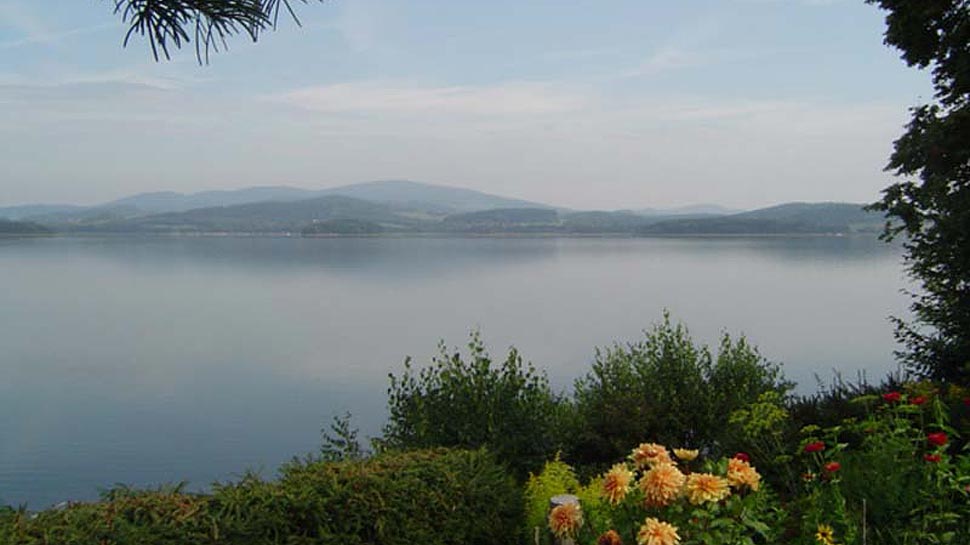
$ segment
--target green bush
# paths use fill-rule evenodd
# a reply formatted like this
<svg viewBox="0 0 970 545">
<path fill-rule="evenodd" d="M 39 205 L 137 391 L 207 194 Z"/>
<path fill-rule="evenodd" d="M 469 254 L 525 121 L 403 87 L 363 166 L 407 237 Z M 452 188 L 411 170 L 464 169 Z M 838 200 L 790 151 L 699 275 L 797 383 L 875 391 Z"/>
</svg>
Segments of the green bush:
<svg viewBox="0 0 970 545">
<path fill-rule="evenodd" d="M 526 527 L 527 533 L 526 542 L 535 542 L 547 544 L 552 542 L 548 526 L 547 519 L 550 508 L 550 499 L 555 496 L 563 494 L 576 494 L 581 486 L 579 481 L 573 469 L 558 458 L 546 462 L 539 474 L 531 474 L 526 484 L 524 493 L 525 501 Z"/>
<path fill-rule="evenodd" d="M 833 527 L 837 538 L 850 542 L 866 530 L 866 542 L 875 545 L 906 543 L 970 544 L 970 458 L 966 443 L 949 424 L 951 408 L 946 401 L 962 401 L 928 383 L 904 384 L 902 389 L 860 396 L 851 402 L 866 414 L 863 418 L 849 418 L 834 426 L 824 427 L 809 425 L 803 429 L 804 438 L 798 451 L 803 464 L 803 489 L 793 506 L 803 514 L 802 544 L 813 543 L 813 534 L 820 523 Z"/>
<path fill-rule="evenodd" d="M 468 345 L 469 355 L 467 359 L 457 352 L 450 356 L 442 343 L 439 357 L 434 358 L 430 366 L 414 372 L 408 359 L 401 377 L 392 376 L 389 391 L 389 422 L 384 431 L 385 444 L 393 448 L 426 448 L 442 446 L 474 449 L 486 447 L 511 468 L 520 479 L 537 469 L 560 449 L 564 418 L 569 412 L 568 404 L 552 392 L 544 374 L 537 372 L 531 364 L 525 364 L 513 347 L 504 361 L 496 365 L 487 353 L 478 333 L 473 333 Z"/>
<path fill-rule="evenodd" d="M 735 340 L 725 333 L 715 359 L 707 347 L 696 345 L 683 325 L 672 323 L 666 312 L 663 321 L 647 332 L 644 340 L 624 346 L 618 345 L 598 353 L 589 373 L 575 383 L 575 397 L 580 427 L 568 452 L 570 461 L 601 468 L 625 455 L 640 442 L 655 442 L 684 447 L 706 449 L 713 455 L 728 453 L 735 446 L 726 424 L 728 414 L 756 402 L 764 392 L 775 392 L 784 397 L 792 386 L 783 376 L 779 367 L 768 362 L 742 338 Z"/>
<path fill-rule="evenodd" d="M 73 504 L 64 509 L 44 511 L 35 515 L 13 510 L 0 511 L 0 543 L 14 545 L 55 544 L 59 545 L 278 544 L 502 544 L 521 530 L 523 515 L 521 492 L 501 465 L 485 452 L 438 449 L 397 454 L 386 453 L 366 461 L 324 462 L 294 462 L 284 467 L 279 481 L 268 482 L 250 474 L 236 483 L 216 486 L 211 495 L 187 494 L 177 488 L 152 491 L 112 490 L 100 502 Z"/>
</svg>

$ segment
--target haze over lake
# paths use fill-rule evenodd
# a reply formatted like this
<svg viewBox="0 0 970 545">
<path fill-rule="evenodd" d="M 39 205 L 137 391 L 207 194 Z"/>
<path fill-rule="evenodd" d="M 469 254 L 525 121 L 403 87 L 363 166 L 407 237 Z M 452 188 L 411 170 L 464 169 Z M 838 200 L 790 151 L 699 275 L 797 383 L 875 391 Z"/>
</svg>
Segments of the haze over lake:
<svg viewBox="0 0 970 545">
<path fill-rule="evenodd" d="M 478 327 L 497 358 L 513 343 L 562 390 L 587 369 L 597 346 L 635 340 L 668 309 L 702 341 L 714 345 L 721 330 L 744 334 L 808 393 L 815 387 L 814 374 L 829 378 L 834 367 L 850 378 L 862 370 L 875 380 L 895 368 L 890 314 L 903 315 L 908 299 L 898 291 L 905 285 L 898 248 L 861 237 L 695 238 L 141 238 L 137 237 L 0 239 L 0 367 L 0 502 L 40 508 L 62 500 L 95 498 L 99 489 L 118 482 L 140 485 L 186 480 L 195 488 L 256 468 L 270 477 L 280 463 L 319 447 L 319 430 L 335 415 L 350 411 L 365 435 L 375 435 L 384 421 L 387 373 L 400 371 L 405 355 L 426 363 L 441 338 L 450 346 L 465 345 L 469 331 Z"/>
</svg>

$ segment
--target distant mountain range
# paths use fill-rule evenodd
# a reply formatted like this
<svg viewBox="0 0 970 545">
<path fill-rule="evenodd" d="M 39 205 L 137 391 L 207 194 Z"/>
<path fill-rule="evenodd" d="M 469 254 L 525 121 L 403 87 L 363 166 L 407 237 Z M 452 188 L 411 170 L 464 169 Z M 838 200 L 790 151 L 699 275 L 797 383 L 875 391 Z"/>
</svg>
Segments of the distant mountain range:
<svg viewBox="0 0 970 545">
<path fill-rule="evenodd" d="M 880 215 L 862 210 L 862 205 L 846 203 L 792 203 L 751 211 L 739 211 L 708 204 L 674 209 L 651 209 L 608 211 L 576 211 L 459 188 L 406 181 L 377 181 L 319 190 L 311 190 L 288 187 L 264 187 L 185 194 L 170 192 L 143 193 L 95 206 L 28 205 L 0 208 L 0 216 L 8 227 L 19 221 L 17 229 L 26 229 L 25 224 L 63 233 L 301 233 L 308 236 L 343 234 L 412 233 L 532 233 L 661 235 L 758 234 L 823 234 L 877 232 L 884 222 Z"/>
<path fill-rule="evenodd" d="M 643 226 L 638 230 L 640 234 L 844 234 L 868 232 L 873 233 L 880 232 L 886 222 L 881 214 L 865 211 L 861 204 L 825 202 L 821 203 L 789 203 L 742 213 L 712 217 L 671 219 Z"/>
<path fill-rule="evenodd" d="M 49 229 L 41 225 L 31 222 L 10 221 L 0 218 L 0 236 L 13 235 L 44 235 L 53 233 Z"/>
</svg>

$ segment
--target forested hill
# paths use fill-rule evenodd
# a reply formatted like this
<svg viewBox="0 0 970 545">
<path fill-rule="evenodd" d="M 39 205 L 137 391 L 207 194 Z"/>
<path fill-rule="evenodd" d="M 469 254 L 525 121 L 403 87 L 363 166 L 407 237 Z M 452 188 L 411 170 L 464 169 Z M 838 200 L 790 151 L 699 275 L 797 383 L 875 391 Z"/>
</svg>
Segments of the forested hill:
<svg viewBox="0 0 970 545">
<path fill-rule="evenodd" d="M 63 233 L 301 233 L 308 236 L 395 234 L 399 233 L 489 233 L 606 234 L 640 236 L 697 235 L 764 235 L 877 233 L 885 222 L 879 214 L 865 211 L 861 205 L 848 203 L 791 203 L 738 213 L 712 205 L 674 209 L 649 209 L 610 211 L 571 210 L 464 189 L 405 181 L 379 181 L 319 190 L 278 187 L 265 187 L 183 194 L 168 192 L 145 193 L 94 206 L 34 205 L 0 208 L 0 219 L 7 219 L 6 232 L 40 232 L 44 228 Z"/>
<path fill-rule="evenodd" d="M 559 231 L 560 226 L 559 216 L 555 210 L 548 208 L 506 208 L 473 212 L 462 214 L 451 215 L 443 219 L 438 226 L 439 230 L 445 231 L 466 232 L 541 232 Z"/>
<path fill-rule="evenodd" d="M 429 210 L 441 215 L 499 208 L 541 207 L 541 204 L 489 194 L 469 189 L 401 180 L 383 180 L 322 189 L 307 189 L 283 186 L 266 186 L 227 190 L 215 190 L 192 193 L 181 193 L 169 191 L 142 193 L 89 207 L 62 205 L 34 205 L 0 208 L 0 217 L 11 219 L 44 219 L 60 221 L 83 220 L 85 217 L 110 211 L 128 217 L 187 211 L 203 208 L 227 207 L 272 201 L 281 202 L 295 202 L 330 196 L 350 197 L 391 206 Z"/>
<path fill-rule="evenodd" d="M 846 203 L 790 203 L 742 213 L 715 217 L 670 219 L 640 226 L 637 231 L 641 235 L 767 235 L 794 234 L 833 234 L 878 233 L 883 228 L 885 221 L 881 214 L 864 210 L 863 205 Z"/>
<path fill-rule="evenodd" d="M 422 223 L 389 206 L 359 199 L 334 195 L 293 202 L 282 202 L 274 201 L 222 207 L 201 208 L 188 211 L 158 214 L 110 222 L 75 226 L 73 230 L 84 232 L 152 232 L 156 233 L 231 232 L 260 233 L 299 232 L 316 222 L 325 222 L 337 220 L 350 220 L 388 226 L 393 229 L 412 230 Z"/>
<path fill-rule="evenodd" d="M 0 218 L 0 236 L 9 235 L 39 235 L 52 233 L 51 229 L 33 222 L 11 221 Z"/>
</svg>

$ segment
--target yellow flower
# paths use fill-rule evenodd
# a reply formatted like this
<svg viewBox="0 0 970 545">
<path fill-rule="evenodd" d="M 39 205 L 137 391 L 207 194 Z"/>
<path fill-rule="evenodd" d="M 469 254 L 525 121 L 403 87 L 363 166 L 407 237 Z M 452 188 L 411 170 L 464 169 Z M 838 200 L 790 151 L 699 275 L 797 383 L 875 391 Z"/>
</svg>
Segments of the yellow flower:
<svg viewBox="0 0 970 545">
<path fill-rule="evenodd" d="M 603 483 L 603 496 L 608 500 L 610 504 L 615 506 L 624 499 L 629 490 L 630 484 L 634 477 L 633 472 L 628 469 L 626 465 L 621 463 L 615 465 L 606 473 Z"/>
<path fill-rule="evenodd" d="M 687 478 L 686 487 L 687 496 L 690 503 L 697 505 L 706 502 L 717 502 L 725 498 L 730 495 L 729 483 L 726 479 L 715 475 L 704 473 L 694 473 Z"/>
<path fill-rule="evenodd" d="M 680 538 L 677 532 L 677 528 L 669 523 L 659 521 L 658 519 L 650 517 L 645 520 L 638 533 L 637 540 L 638 545 L 676 545 L 680 543 Z"/>
<path fill-rule="evenodd" d="M 635 463 L 638 468 L 642 468 L 660 463 L 669 463 L 672 461 L 667 449 L 663 446 L 655 443 L 642 443 L 631 453 L 630 457 Z"/>
<path fill-rule="evenodd" d="M 644 473 L 638 484 L 644 495 L 644 503 L 649 507 L 662 507 L 670 504 L 680 495 L 686 478 L 674 464 L 668 463 L 659 463 Z"/>
<path fill-rule="evenodd" d="M 727 474 L 727 478 L 731 486 L 739 489 L 745 486 L 749 487 L 753 491 L 759 490 L 761 477 L 755 469 L 747 461 L 737 458 L 732 458 L 728 461 Z"/>
<path fill-rule="evenodd" d="M 824 524 L 819 524 L 817 528 L 817 532 L 815 536 L 818 542 L 824 545 L 834 545 L 834 531 L 832 527 L 828 525 Z"/>
<path fill-rule="evenodd" d="M 681 460 L 687 462 L 692 461 L 697 458 L 699 454 L 699 450 L 693 449 L 675 448 L 673 451 L 676 457 Z"/>
<path fill-rule="evenodd" d="M 577 531 L 583 524 L 583 518 L 581 509 L 578 503 L 568 503 L 554 507 L 550 513 L 548 521 L 551 531 L 559 538 L 574 537 Z"/>
</svg>

